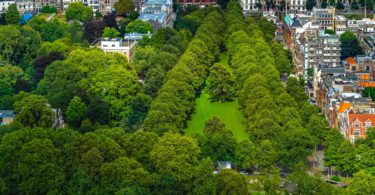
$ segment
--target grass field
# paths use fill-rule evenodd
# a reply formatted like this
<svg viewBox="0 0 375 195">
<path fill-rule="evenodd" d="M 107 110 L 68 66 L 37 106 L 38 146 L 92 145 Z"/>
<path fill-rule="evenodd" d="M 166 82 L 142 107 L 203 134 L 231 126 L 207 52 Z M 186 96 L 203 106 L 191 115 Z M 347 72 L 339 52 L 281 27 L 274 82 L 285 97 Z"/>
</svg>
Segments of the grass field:
<svg viewBox="0 0 375 195">
<path fill-rule="evenodd" d="M 248 135 L 246 132 L 246 128 L 243 122 L 244 120 L 242 115 L 238 109 L 239 107 L 237 100 L 230 102 L 223 103 L 215 102 L 210 102 L 209 98 L 209 94 L 203 92 L 199 98 L 196 101 L 195 113 L 193 114 L 191 119 L 188 123 L 187 127 L 184 131 L 187 135 L 191 135 L 196 134 L 204 136 L 203 130 L 205 122 L 209 119 L 215 116 L 221 119 L 225 123 L 226 127 L 232 131 L 237 141 L 240 141 L 248 139 Z M 229 67 L 227 63 L 228 57 L 225 53 L 220 56 L 220 62 Z"/>
</svg>

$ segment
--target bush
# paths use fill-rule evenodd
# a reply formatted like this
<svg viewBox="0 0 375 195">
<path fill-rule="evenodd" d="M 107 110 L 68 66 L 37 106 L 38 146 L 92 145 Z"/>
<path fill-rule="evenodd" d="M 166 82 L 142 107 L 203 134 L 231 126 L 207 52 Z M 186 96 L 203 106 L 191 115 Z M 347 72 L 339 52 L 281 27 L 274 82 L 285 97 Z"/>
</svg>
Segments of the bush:
<svg viewBox="0 0 375 195">
<path fill-rule="evenodd" d="M 53 6 L 43 6 L 41 12 L 44 13 L 57 13 L 57 8 Z"/>
<path fill-rule="evenodd" d="M 340 182 L 340 177 L 339 177 L 335 175 L 336 176 L 332 176 L 331 179 L 333 181 Z"/>
</svg>

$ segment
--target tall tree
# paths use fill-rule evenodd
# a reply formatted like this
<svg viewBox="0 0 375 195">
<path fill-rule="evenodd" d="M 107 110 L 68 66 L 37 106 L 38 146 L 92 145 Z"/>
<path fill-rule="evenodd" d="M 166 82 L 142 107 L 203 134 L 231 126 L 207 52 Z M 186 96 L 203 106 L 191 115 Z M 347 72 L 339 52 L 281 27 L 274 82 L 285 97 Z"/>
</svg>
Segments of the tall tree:
<svg viewBox="0 0 375 195">
<path fill-rule="evenodd" d="M 118 32 L 115 28 L 111 27 L 106 27 L 103 32 L 103 33 L 102 37 L 105 38 L 115 38 L 119 37 L 120 33 L 121 32 Z"/>
<path fill-rule="evenodd" d="M 93 11 L 90 7 L 86 6 L 81 2 L 73 2 L 72 4 L 71 2 L 65 12 L 65 16 L 67 20 L 78 20 L 82 22 L 85 22 L 89 20 L 93 17 Z"/>
<path fill-rule="evenodd" d="M 234 80 L 230 73 L 224 65 L 217 63 L 211 67 L 210 72 L 209 81 L 208 79 L 209 85 L 208 90 L 211 96 L 210 98 L 217 101 L 222 102 L 230 100 L 234 97 Z"/>
<path fill-rule="evenodd" d="M 126 31 L 130 33 L 132 32 L 137 33 L 144 33 L 153 32 L 153 28 L 151 24 L 147 22 L 145 22 L 140 19 L 136 19 L 136 20 L 130 23 L 126 26 Z"/>
<path fill-rule="evenodd" d="M 359 54 L 363 54 L 363 51 L 360 45 L 360 43 L 354 33 L 347 31 L 340 36 L 341 48 L 341 59 L 344 60 L 348 58 L 349 57 L 354 57 Z"/>
<path fill-rule="evenodd" d="M 349 192 L 353 194 L 364 195 L 371 194 L 375 194 L 375 186 L 373 185 L 375 182 L 375 176 L 372 175 L 363 171 L 361 171 L 355 174 L 352 181 L 348 187 Z"/>
<path fill-rule="evenodd" d="M 69 125 L 76 128 L 80 127 L 81 123 L 85 118 L 87 113 L 87 106 L 83 103 L 79 97 L 76 96 L 71 100 L 66 112 L 67 120 L 67 121 Z"/>
<path fill-rule="evenodd" d="M 17 9 L 17 5 L 14 3 L 10 5 L 9 5 L 8 9 L 6 13 L 6 20 L 7 24 L 18 24 L 20 19 L 20 15 Z"/>
<path fill-rule="evenodd" d="M 306 3 L 306 9 L 307 11 L 311 11 L 316 4 L 316 1 L 314 0 L 307 0 Z"/>
<path fill-rule="evenodd" d="M 234 170 L 229 170 L 225 169 L 227 170 L 221 170 L 217 176 L 217 194 L 222 195 L 231 195 L 242 194 L 244 195 L 249 194 L 247 187 L 246 181 L 246 177 L 243 175 Z"/>
<path fill-rule="evenodd" d="M 115 3 L 116 14 L 117 13 L 119 15 L 125 16 L 129 14 L 130 12 L 134 10 L 134 8 L 133 1 L 131 0 L 120 0 Z"/>
<path fill-rule="evenodd" d="M 83 33 L 84 38 L 90 42 L 90 43 L 94 41 L 96 39 L 101 37 L 103 33 L 104 27 L 105 29 L 105 23 L 101 20 L 97 20 L 93 19 L 84 23 L 84 35 Z"/>
<path fill-rule="evenodd" d="M 48 105 L 47 99 L 42 96 L 35 95 L 31 95 L 27 97 L 26 97 L 19 101 L 15 102 L 14 107 L 16 115 L 15 121 L 19 122 L 25 126 L 32 127 L 43 127 L 48 128 L 52 127 L 52 122 L 54 114 L 50 107 Z"/>
</svg>

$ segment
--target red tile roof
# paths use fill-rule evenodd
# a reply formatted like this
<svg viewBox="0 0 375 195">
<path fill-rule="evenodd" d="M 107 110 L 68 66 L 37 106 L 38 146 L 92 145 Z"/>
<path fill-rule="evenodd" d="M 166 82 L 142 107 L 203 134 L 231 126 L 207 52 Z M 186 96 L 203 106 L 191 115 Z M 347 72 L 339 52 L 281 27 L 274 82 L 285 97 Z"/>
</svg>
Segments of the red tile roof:
<svg viewBox="0 0 375 195">
<path fill-rule="evenodd" d="M 356 64 L 357 64 L 354 58 L 350 57 L 346 59 L 346 61 L 349 65 Z"/>
<path fill-rule="evenodd" d="M 349 114 L 349 122 L 351 123 L 355 121 L 357 119 L 363 123 L 367 121 L 368 120 L 370 120 L 374 126 L 375 124 L 375 114 Z"/>
</svg>

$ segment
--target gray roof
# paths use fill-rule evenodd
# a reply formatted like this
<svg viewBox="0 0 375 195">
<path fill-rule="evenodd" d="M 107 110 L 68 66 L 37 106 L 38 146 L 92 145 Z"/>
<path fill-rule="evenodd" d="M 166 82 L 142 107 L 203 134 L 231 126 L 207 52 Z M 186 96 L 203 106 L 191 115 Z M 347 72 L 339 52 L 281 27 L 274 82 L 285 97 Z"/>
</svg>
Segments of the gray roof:
<svg viewBox="0 0 375 195">
<path fill-rule="evenodd" d="M 14 110 L 0 110 L 0 115 L 1 119 L 3 117 L 14 117 L 15 115 Z"/>
</svg>

